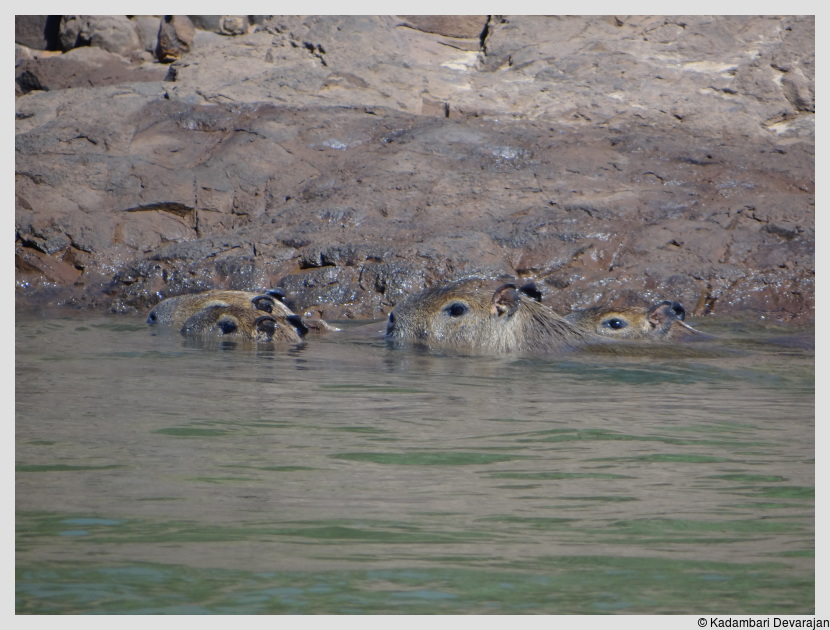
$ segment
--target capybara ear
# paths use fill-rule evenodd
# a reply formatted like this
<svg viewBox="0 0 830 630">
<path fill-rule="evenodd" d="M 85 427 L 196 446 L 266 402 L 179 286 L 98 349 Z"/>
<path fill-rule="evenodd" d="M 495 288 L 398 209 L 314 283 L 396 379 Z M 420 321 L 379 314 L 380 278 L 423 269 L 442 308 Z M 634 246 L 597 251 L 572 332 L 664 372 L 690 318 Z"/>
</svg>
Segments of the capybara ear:
<svg viewBox="0 0 830 630">
<path fill-rule="evenodd" d="M 504 316 L 509 317 L 513 315 L 518 308 L 521 296 L 517 288 L 514 284 L 509 283 L 501 286 L 493 293 L 491 311 L 498 317 Z"/>
<path fill-rule="evenodd" d="M 531 281 L 521 286 L 518 290 L 538 302 L 542 302 L 542 293 L 535 283 Z"/>
<path fill-rule="evenodd" d="M 285 318 L 296 330 L 300 336 L 304 336 L 308 333 L 309 329 L 305 324 L 300 316 L 296 315 L 290 315 Z"/>
<path fill-rule="evenodd" d="M 265 315 L 257 318 L 254 323 L 255 330 L 268 336 L 269 341 L 275 333 L 277 323 L 275 318 L 270 315 Z"/>
<path fill-rule="evenodd" d="M 258 295 L 251 299 L 251 301 L 255 309 L 269 313 L 273 313 L 274 301 L 274 297 L 269 294 L 263 295 Z"/>
<path fill-rule="evenodd" d="M 677 312 L 674 308 L 672 302 L 668 301 L 662 301 L 652 306 L 649 310 L 647 315 L 649 323 L 653 326 L 663 328 L 667 328 L 673 322 L 679 318 Z"/>
<path fill-rule="evenodd" d="M 265 293 L 281 302 L 284 302 L 286 297 L 286 293 L 284 289 L 280 288 L 274 288 L 266 291 Z"/>
</svg>

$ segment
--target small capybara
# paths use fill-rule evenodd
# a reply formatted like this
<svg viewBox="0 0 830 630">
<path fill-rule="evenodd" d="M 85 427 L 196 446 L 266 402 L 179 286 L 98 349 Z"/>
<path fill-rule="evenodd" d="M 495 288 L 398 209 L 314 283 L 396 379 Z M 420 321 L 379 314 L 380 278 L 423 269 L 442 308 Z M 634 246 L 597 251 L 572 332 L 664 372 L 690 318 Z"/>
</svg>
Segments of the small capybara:
<svg viewBox="0 0 830 630">
<path fill-rule="evenodd" d="M 511 283 L 502 284 L 494 289 L 486 283 L 473 278 L 430 289 L 408 297 L 394 307 L 388 318 L 386 338 L 392 345 L 409 344 L 440 348 L 452 348 L 487 353 L 529 352 L 548 353 L 571 350 L 587 344 L 609 342 L 603 337 L 574 325 L 535 298 L 530 285 L 519 287 Z"/>
<path fill-rule="evenodd" d="M 565 315 L 565 319 L 578 327 L 597 334 L 611 338 L 631 340 L 660 341 L 684 341 L 703 340 L 712 336 L 697 330 L 685 322 L 685 309 L 679 302 L 661 301 L 649 307 L 608 307 L 598 306 L 574 311 Z"/>
<path fill-rule="evenodd" d="M 232 306 L 249 308 L 260 312 L 259 314 L 291 315 L 295 314 L 282 302 L 285 293 L 278 289 L 261 293 L 245 291 L 223 290 L 212 290 L 200 293 L 181 295 L 165 299 L 152 308 L 147 318 L 147 323 L 153 325 L 168 325 L 180 328 L 189 317 L 210 306 Z"/>
<path fill-rule="evenodd" d="M 267 314 L 247 306 L 237 306 L 211 305 L 204 308 L 190 316 L 182 325 L 181 333 L 185 335 L 213 335 L 231 339 L 249 340 L 259 342 L 277 342 L 300 343 L 309 330 L 298 315 Z"/>
</svg>

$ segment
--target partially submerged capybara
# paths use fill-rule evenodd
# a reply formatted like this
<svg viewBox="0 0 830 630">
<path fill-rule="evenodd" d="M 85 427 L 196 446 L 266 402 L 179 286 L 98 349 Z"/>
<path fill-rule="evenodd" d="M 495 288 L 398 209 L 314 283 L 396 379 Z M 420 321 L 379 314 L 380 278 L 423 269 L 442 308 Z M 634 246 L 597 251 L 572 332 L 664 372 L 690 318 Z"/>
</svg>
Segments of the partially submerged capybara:
<svg viewBox="0 0 830 630">
<path fill-rule="evenodd" d="M 685 322 L 685 309 L 679 302 L 661 301 L 649 307 L 593 307 L 574 311 L 565 315 L 565 319 L 584 330 L 611 338 L 631 340 L 660 341 L 684 341 L 703 340 L 712 336 L 695 329 Z"/>
<path fill-rule="evenodd" d="M 270 314 L 245 306 L 210 305 L 200 310 L 189 317 L 182 325 L 181 332 L 186 335 L 213 335 L 231 339 L 251 340 L 259 342 L 280 342 L 299 343 L 309 330 L 298 315 Z"/>
<path fill-rule="evenodd" d="M 394 307 L 388 318 L 386 339 L 393 344 L 411 343 L 428 347 L 453 348 L 489 353 L 526 352 L 554 352 L 572 349 L 594 342 L 602 343 L 606 339 L 576 326 L 534 298 L 526 288 L 507 283 L 494 288 L 478 280 L 464 280 L 444 286 L 429 289 L 405 299 Z"/>
<path fill-rule="evenodd" d="M 189 317 L 208 307 L 215 306 L 233 306 L 254 309 L 262 314 L 289 315 L 295 314 L 281 301 L 285 295 L 281 290 L 271 290 L 261 293 L 245 291 L 223 290 L 211 290 L 205 292 L 181 295 L 165 299 L 151 309 L 146 322 L 152 325 L 168 325 L 176 327 L 181 327 Z"/>
</svg>

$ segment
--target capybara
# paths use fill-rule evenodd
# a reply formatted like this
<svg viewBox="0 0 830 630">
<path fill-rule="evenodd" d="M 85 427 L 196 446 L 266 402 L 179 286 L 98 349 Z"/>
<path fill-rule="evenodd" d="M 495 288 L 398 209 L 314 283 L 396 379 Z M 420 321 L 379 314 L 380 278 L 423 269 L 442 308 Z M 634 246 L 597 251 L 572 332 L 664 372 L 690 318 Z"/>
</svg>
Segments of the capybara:
<svg viewBox="0 0 830 630">
<path fill-rule="evenodd" d="M 147 323 L 153 325 L 168 325 L 176 327 L 181 327 L 187 319 L 205 308 L 212 306 L 233 306 L 250 308 L 265 313 L 285 316 L 295 314 L 281 301 L 285 294 L 279 289 L 261 293 L 245 291 L 223 290 L 212 290 L 195 294 L 186 294 L 165 299 L 152 308 L 147 318 Z"/>
<path fill-rule="evenodd" d="M 388 318 L 386 338 L 392 344 L 412 344 L 430 347 L 459 349 L 488 353 L 531 352 L 548 353 L 575 349 L 586 344 L 607 342 L 603 337 L 574 325 L 536 299 L 527 285 L 520 289 L 515 284 L 507 283 L 494 288 L 481 280 L 469 279 L 430 289 L 408 297 L 394 307 Z"/>
<path fill-rule="evenodd" d="M 564 316 L 566 320 L 583 329 L 600 335 L 618 339 L 656 341 L 682 341 L 703 340 L 712 336 L 697 330 L 685 322 L 685 309 L 679 302 L 661 301 L 649 307 L 592 307 L 571 312 Z"/>
<path fill-rule="evenodd" d="M 259 342 L 279 342 L 300 343 L 309 330 L 298 315 L 270 314 L 245 306 L 236 306 L 212 305 L 204 308 L 190 316 L 182 325 L 181 332 L 186 335 L 216 335 L 224 338 L 248 340 Z"/>
</svg>

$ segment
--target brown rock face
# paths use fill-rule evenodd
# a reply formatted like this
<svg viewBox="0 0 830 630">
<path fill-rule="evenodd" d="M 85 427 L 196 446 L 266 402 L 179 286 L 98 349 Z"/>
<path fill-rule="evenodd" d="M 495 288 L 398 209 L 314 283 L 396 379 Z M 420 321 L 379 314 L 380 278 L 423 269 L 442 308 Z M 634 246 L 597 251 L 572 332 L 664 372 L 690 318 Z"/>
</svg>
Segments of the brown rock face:
<svg viewBox="0 0 830 630">
<path fill-rule="evenodd" d="M 120 312 L 145 311 L 164 296 L 213 288 L 248 289 L 285 288 L 292 310 L 332 318 L 381 317 L 408 294 L 469 275 L 535 280 L 557 312 L 604 302 L 621 305 L 677 299 L 695 313 L 745 314 L 784 321 L 809 321 L 814 309 L 814 22 L 811 17 L 570 18 L 472 17 L 445 22 L 415 17 L 264 18 L 248 35 L 193 38 L 193 48 L 171 66 L 166 81 L 30 92 L 17 98 L 16 175 L 16 272 L 19 300 L 47 300 Z"/>
<path fill-rule="evenodd" d="M 71 16 L 62 16 L 59 35 L 62 48 L 66 51 L 80 47 L 91 46 L 128 57 L 137 54 L 141 49 L 141 44 L 138 32 L 133 22 L 125 16 L 112 15 L 102 16 L 93 16 L 73 15 Z"/>
<path fill-rule="evenodd" d="M 178 59 L 189 52 L 195 36 L 195 28 L 188 16 L 164 16 L 160 24 L 157 44 L 155 52 L 157 59 L 165 64 Z"/>
<path fill-rule="evenodd" d="M 55 50 L 59 47 L 60 16 L 37 15 L 28 16 L 22 15 L 15 15 L 15 43 L 37 50 Z"/>
<path fill-rule="evenodd" d="M 161 81 L 166 75 L 167 71 L 164 67 L 131 64 L 123 57 L 100 48 L 90 47 L 79 47 L 64 54 L 36 59 L 25 59 L 18 63 L 15 70 L 17 87 L 23 93 L 28 93 L 34 90 L 59 90 L 69 88 L 82 88 L 96 86 L 118 85 L 129 82 L 138 82 Z"/>
<path fill-rule="evenodd" d="M 443 35 L 448 37 L 459 38 L 477 39 L 481 37 L 488 23 L 488 16 L 441 16 L 418 15 L 414 16 L 400 16 L 404 25 L 428 33 Z"/>
</svg>

